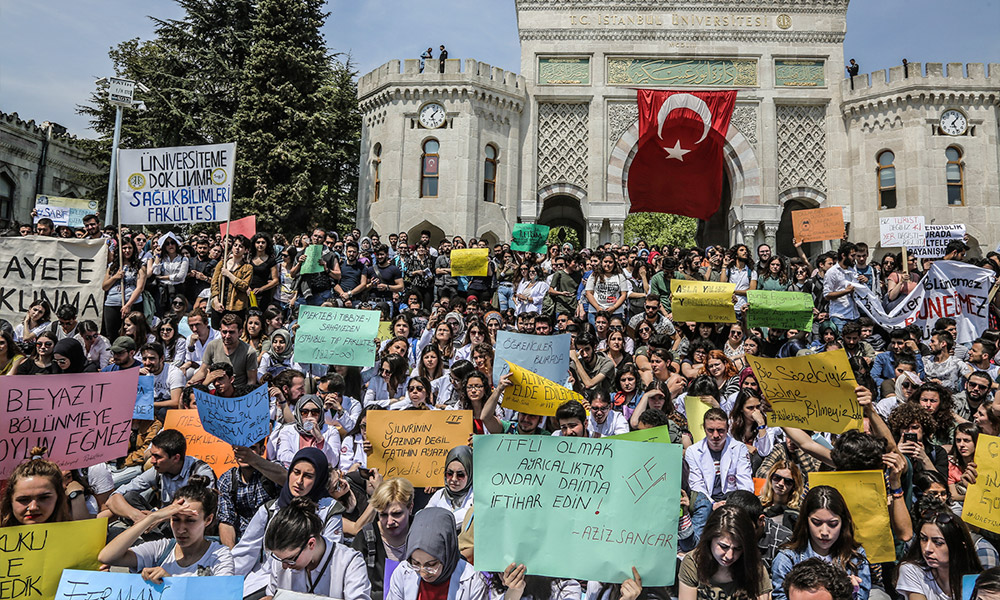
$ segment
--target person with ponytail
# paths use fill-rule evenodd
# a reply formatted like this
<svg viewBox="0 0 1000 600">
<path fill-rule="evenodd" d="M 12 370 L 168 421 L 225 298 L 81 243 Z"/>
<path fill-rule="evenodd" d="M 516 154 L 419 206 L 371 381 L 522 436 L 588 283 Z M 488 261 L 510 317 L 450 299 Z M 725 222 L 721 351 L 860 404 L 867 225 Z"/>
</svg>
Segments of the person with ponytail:
<svg viewBox="0 0 1000 600">
<path fill-rule="evenodd" d="M 34 447 L 31 451 L 31 459 L 16 467 L 9 480 L 0 502 L 0 527 L 5 527 L 71 521 L 69 502 L 64 489 L 62 472 L 56 464 L 43 458 L 46 452 L 44 448 Z"/>
<path fill-rule="evenodd" d="M 264 600 L 270 600 L 278 590 L 284 590 L 346 600 L 369 600 L 371 587 L 364 557 L 360 552 L 324 535 L 323 519 L 317 514 L 317 506 L 311 498 L 303 496 L 292 499 L 289 504 L 278 511 L 267 528 L 263 544 L 268 552 L 267 572 L 271 575 Z"/>
<path fill-rule="evenodd" d="M 138 571 L 145 580 L 160 584 L 164 577 L 224 575 L 234 575 L 234 561 L 229 548 L 217 541 L 207 539 L 205 532 L 215 521 L 218 502 L 217 492 L 211 487 L 212 481 L 205 476 L 191 476 L 186 485 L 177 491 L 171 504 L 151 513 L 110 541 L 98 555 L 100 562 L 110 566 L 127 567 L 133 572 Z M 170 522 L 173 539 L 167 538 L 146 542 L 132 547 L 146 531 L 166 521 Z"/>
</svg>

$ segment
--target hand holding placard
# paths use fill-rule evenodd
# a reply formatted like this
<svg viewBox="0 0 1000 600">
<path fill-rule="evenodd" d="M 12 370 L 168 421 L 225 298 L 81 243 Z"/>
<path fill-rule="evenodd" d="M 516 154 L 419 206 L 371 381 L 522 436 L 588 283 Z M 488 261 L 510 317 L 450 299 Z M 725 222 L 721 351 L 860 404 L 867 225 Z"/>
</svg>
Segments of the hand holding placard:
<svg viewBox="0 0 1000 600">
<path fill-rule="evenodd" d="M 340 365 L 345 366 L 373 366 L 375 359 L 373 341 L 378 333 L 380 311 L 347 309 L 303 305 L 299 309 L 298 330 L 296 334 L 293 360 L 303 364 Z"/>
<path fill-rule="evenodd" d="M 197 408 L 201 423 L 206 432 L 231 445 L 249 447 L 266 438 L 269 432 L 270 398 L 268 392 L 268 387 L 265 383 L 243 397 L 225 398 L 195 389 Z"/>
<path fill-rule="evenodd" d="M 671 295 L 672 299 L 671 304 L 674 321 L 689 321 L 719 323 L 735 323 L 736 319 L 733 298 L 735 290 L 735 284 L 729 283 L 693 281 L 686 280 L 670 280 Z"/>
</svg>

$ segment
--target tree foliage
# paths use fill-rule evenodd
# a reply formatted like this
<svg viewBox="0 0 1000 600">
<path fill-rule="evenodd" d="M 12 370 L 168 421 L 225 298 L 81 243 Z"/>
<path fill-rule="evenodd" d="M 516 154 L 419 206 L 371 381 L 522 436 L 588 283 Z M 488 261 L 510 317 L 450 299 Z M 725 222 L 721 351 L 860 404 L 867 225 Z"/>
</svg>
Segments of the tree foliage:
<svg viewBox="0 0 1000 600">
<path fill-rule="evenodd" d="M 658 246 L 667 245 L 689 247 L 696 243 L 697 219 L 689 217 L 671 214 L 646 212 L 629 214 L 625 220 L 624 227 L 624 240 L 626 244 L 633 245 L 640 239 L 645 240 L 650 246 Z"/>
<path fill-rule="evenodd" d="M 175 20 L 153 19 L 156 24 L 153 40 L 126 40 L 109 51 L 118 76 L 140 81 L 152 90 L 136 96 L 145 102 L 146 111 L 125 110 L 120 148 L 168 147 L 237 141 L 237 157 L 233 218 L 256 213 L 275 231 L 295 232 L 312 223 L 345 227 L 353 221 L 361 120 L 356 104 L 356 86 L 350 65 L 330 54 L 320 30 L 327 16 L 320 0 L 174 0 L 185 10 L 185 17 Z M 115 110 L 106 100 L 104 92 L 99 90 L 78 111 L 88 116 L 100 139 L 85 142 L 90 158 L 106 170 L 88 183 L 96 196 L 106 187 Z"/>
</svg>

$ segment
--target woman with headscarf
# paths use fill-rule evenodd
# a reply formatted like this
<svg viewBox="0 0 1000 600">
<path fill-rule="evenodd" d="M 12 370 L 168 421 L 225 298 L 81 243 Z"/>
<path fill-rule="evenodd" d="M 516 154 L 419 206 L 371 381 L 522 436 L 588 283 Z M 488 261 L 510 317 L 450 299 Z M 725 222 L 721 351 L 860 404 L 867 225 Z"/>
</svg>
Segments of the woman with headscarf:
<svg viewBox="0 0 1000 600">
<path fill-rule="evenodd" d="M 258 368 L 258 381 L 265 381 L 265 377 L 272 379 L 282 371 L 289 369 L 303 370 L 300 366 L 292 360 L 293 352 L 292 338 L 287 329 L 282 328 L 271 332 L 269 348 L 261 357 Z"/>
<path fill-rule="evenodd" d="M 88 362 L 82 346 L 75 338 L 64 338 L 55 344 L 53 352 L 53 361 L 60 369 L 62 373 L 74 373 L 97 372 L 96 365 Z"/>
<path fill-rule="evenodd" d="M 296 453 L 290 464 L 286 481 L 277 499 L 263 504 L 249 523 L 241 539 L 232 550 L 236 574 L 246 576 L 244 594 L 256 592 L 268 584 L 269 577 L 262 567 L 267 562 L 264 547 L 264 539 L 269 523 L 277 512 L 291 503 L 294 498 L 307 497 L 316 503 L 318 516 L 324 522 L 323 537 L 335 541 L 343 540 L 342 512 L 344 508 L 329 496 L 328 486 L 330 474 L 329 464 L 324 453 L 315 448 L 304 448 Z"/>
<path fill-rule="evenodd" d="M 473 473 L 473 456 L 472 449 L 468 446 L 457 446 L 449 452 L 446 459 L 444 472 L 445 486 L 434 494 L 428 502 L 427 507 L 438 507 L 443 508 L 453 513 L 456 523 L 462 523 L 466 514 L 473 505 L 472 477 Z"/>
<path fill-rule="evenodd" d="M 316 394 L 308 394 L 301 397 L 296 403 L 293 409 L 294 423 L 287 424 L 274 432 L 270 438 L 272 443 L 274 460 L 288 467 L 292 466 L 291 462 L 300 450 L 314 447 L 324 454 L 330 467 L 337 468 L 339 464 L 341 441 L 340 435 L 336 427 L 328 426 L 324 417 L 324 402 Z"/>
<path fill-rule="evenodd" d="M 386 600 L 487 600 L 488 589 L 482 576 L 476 572 L 473 566 L 462 559 L 459 552 L 456 522 L 453 514 L 444 508 L 428 507 L 416 514 L 411 524 L 406 547 L 407 560 L 394 571 L 385 595 Z"/>
</svg>

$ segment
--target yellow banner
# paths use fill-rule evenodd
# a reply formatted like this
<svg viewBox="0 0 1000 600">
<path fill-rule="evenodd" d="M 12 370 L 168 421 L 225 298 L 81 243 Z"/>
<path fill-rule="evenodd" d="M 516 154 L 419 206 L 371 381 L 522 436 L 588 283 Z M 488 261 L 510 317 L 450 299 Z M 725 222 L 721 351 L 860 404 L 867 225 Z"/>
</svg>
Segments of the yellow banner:
<svg viewBox="0 0 1000 600">
<path fill-rule="evenodd" d="M 385 478 L 404 477 L 417 487 L 440 487 L 444 485 L 445 458 L 453 447 L 467 444 L 473 431 L 473 415 L 471 410 L 408 410 L 404 411 L 370 411 L 368 415 L 368 427 L 372 428 L 368 436 L 374 450 L 368 459 L 368 467 L 377 469 Z"/>
<path fill-rule="evenodd" d="M 63 569 L 97 570 L 100 564 L 96 557 L 106 543 L 107 533 L 107 518 L 80 521 L 10 527 L 3 529 L 4 547 L 4 568 L 0 569 L 0 595 L 7 598 L 40 598 L 51 600 L 55 597 Z"/>
<path fill-rule="evenodd" d="M 969 524 L 974 525 L 995 533 L 1000 533 L 1000 437 L 980 433 L 976 446 L 975 457 L 978 475 L 977 482 L 968 488 L 963 507 L 963 519 Z"/>
<path fill-rule="evenodd" d="M 380 341 L 390 340 L 393 336 L 392 323 L 389 321 L 380 321 L 378 329 L 377 338 Z"/>
<path fill-rule="evenodd" d="M 710 322 L 715 323 L 736 323 L 733 295 L 736 286 L 730 283 L 678 280 L 670 280 L 672 317 L 674 321 Z"/>
<path fill-rule="evenodd" d="M 566 401 L 571 400 L 582 401 L 582 396 L 577 393 L 508 361 L 504 361 L 509 365 L 513 385 L 505 390 L 501 404 L 505 408 L 528 414 L 554 417 L 557 408 Z"/>
<path fill-rule="evenodd" d="M 704 428 L 704 415 L 713 407 L 701 401 L 699 396 L 686 395 L 684 400 L 686 417 L 688 422 L 688 428 L 694 441 L 697 442 L 705 438 L 706 434 Z M 668 402 L 673 402 L 668 397 Z"/>
<path fill-rule="evenodd" d="M 488 276 L 488 267 L 489 249 L 472 248 L 474 249 L 456 249 L 451 251 L 450 255 L 452 276 Z"/>
<path fill-rule="evenodd" d="M 863 546 L 869 563 L 893 562 L 896 558 L 887 505 L 887 495 L 883 471 L 812 472 L 808 474 L 808 482 L 811 489 L 824 484 L 837 489 L 844 498 L 854 522 L 855 538 Z"/>
<path fill-rule="evenodd" d="M 770 426 L 788 426 L 838 434 L 862 428 L 863 411 L 859 404 L 854 390 L 857 385 L 845 351 L 840 350 L 784 359 L 770 359 L 749 355 L 745 356 L 753 371 L 765 398 L 770 404 L 773 411 L 769 416 Z"/>
</svg>

